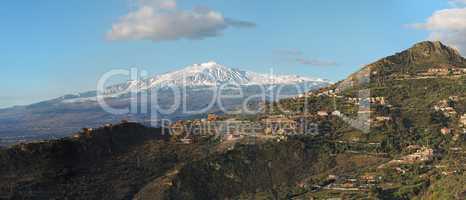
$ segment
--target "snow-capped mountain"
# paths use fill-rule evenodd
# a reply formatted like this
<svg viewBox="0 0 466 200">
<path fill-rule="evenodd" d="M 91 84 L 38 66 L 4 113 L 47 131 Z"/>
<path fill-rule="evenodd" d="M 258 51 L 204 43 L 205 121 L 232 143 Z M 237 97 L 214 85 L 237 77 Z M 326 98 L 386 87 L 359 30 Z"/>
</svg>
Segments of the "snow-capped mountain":
<svg viewBox="0 0 466 200">
<path fill-rule="evenodd" d="M 260 103 L 265 100 L 272 101 L 297 95 L 307 91 L 321 88 L 329 85 L 328 81 L 294 75 L 275 75 L 263 74 L 226 67 L 215 62 L 209 62 L 201 64 L 195 64 L 173 72 L 153 76 L 143 80 L 136 80 L 107 87 L 102 97 L 109 108 L 128 109 L 127 113 L 120 114 L 109 112 L 103 107 L 97 97 L 101 94 L 96 91 L 91 91 L 68 95 L 26 106 L 21 106 L 0 110 L 0 138 L 19 138 L 51 135 L 60 137 L 68 135 L 85 127 L 93 127 L 108 123 L 115 123 L 123 119 L 128 119 L 141 122 L 153 121 L 154 114 L 159 119 L 176 120 L 202 116 L 208 113 L 226 113 L 240 109 L 260 107 Z M 228 88 L 214 87 L 225 83 L 239 85 L 240 93 L 236 90 Z M 170 88 L 165 86 L 176 86 L 185 88 L 180 96 L 176 96 Z M 160 111 L 172 107 L 177 108 L 168 113 Z M 237 98 L 222 98 L 223 95 L 231 95 Z"/>
<path fill-rule="evenodd" d="M 228 83 L 240 85 L 287 85 L 303 83 L 309 83 L 317 85 L 326 84 L 330 82 L 322 79 L 321 79 L 298 76 L 299 75 L 285 75 L 263 74 L 233 68 L 229 68 L 213 61 L 210 61 L 206 63 L 190 65 L 180 70 L 155 76 L 144 80 L 136 81 L 129 81 L 125 83 L 108 87 L 105 93 L 110 94 L 118 93 L 132 89 L 137 89 L 141 90 L 174 85 L 179 86 L 195 87 L 196 86 L 213 86 Z"/>
</svg>

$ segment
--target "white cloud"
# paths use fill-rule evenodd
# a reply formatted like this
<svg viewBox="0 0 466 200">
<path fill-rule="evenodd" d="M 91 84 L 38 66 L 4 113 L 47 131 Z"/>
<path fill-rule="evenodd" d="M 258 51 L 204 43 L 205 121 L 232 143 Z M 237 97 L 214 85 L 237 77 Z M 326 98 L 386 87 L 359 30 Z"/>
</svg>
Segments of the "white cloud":
<svg viewBox="0 0 466 200">
<path fill-rule="evenodd" d="M 429 40 L 439 40 L 458 49 L 466 56 L 466 8 L 451 8 L 437 11 L 430 16 L 425 23 L 413 24 L 412 27 L 416 28 L 430 31 Z"/>
<path fill-rule="evenodd" d="M 189 39 L 202 39 L 222 35 L 224 30 L 229 27 L 246 28 L 254 27 L 256 25 L 251 22 L 236 20 L 224 17 L 222 13 L 205 8 L 196 8 L 192 10 L 178 10 L 176 0 L 139 0 L 135 11 L 131 12 L 124 16 L 117 22 L 113 24 L 112 28 L 107 34 L 107 38 L 111 40 L 151 40 L 155 42 L 168 40 Z"/>
</svg>

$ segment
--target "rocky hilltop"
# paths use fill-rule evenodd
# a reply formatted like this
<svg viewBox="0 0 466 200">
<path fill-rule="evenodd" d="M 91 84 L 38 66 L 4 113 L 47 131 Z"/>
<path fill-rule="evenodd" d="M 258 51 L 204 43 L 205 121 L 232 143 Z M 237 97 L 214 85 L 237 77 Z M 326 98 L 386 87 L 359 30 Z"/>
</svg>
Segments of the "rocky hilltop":
<svg viewBox="0 0 466 200">
<path fill-rule="evenodd" d="M 370 82 L 368 81 L 380 83 L 388 79 L 392 79 L 403 76 L 414 75 L 418 73 L 427 72 L 431 69 L 462 69 L 466 68 L 466 59 L 462 57 L 458 51 L 439 42 L 426 41 L 416 44 L 408 49 L 403 51 L 379 60 L 364 67 L 359 71 L 352 74 L 342 84 L 356 84 Z"/>
</svg>

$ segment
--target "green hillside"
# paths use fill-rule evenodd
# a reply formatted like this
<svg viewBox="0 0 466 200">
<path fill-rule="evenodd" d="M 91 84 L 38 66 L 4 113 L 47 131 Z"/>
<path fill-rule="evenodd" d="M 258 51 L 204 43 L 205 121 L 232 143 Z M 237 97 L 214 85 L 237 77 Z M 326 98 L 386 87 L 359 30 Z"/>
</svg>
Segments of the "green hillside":
<svg viewBox="0 0 466 200">
<path fill-rule="evenodd" d="M 438 42 L 422 42 L 407 50 L 369 65 L 335 85 L 315 91 L 311 91 L 301 96 L 263 104 L 264 112 L 257 115 L 231 115 L 219 116 L 211 115 L 206 119 L 200 119 L 179 121 L 166 129 L 154 129 L 131 123 L 102 127 L 96 130 L 84 130 L 73 138 L 29 144 L 23 144 L 0 150 L 0 198 L 17 199 L 237 199 L 466 199 L 466 70 L 466 62 L 456 51 Z M 211 128 L 225 123 L 229 123 L 250 128 L 228 130 Z M 170 130 L 177 130 L 175 134 L 162 134 Z"/>
</svg>

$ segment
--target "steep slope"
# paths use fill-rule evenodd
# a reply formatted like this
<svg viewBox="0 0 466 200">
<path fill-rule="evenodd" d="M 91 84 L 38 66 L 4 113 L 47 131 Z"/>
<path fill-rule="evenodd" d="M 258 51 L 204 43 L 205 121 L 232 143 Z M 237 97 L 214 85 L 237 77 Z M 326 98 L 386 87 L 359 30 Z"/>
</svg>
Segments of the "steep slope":
<svg viewBox="0 0 466 200">
<path fill-rule="evenodd" d="M 425 72 L 432 68 L 445 69 L 466 68 L 466 59 L 461 56 L 458 51 L 439 42 L 425 41 L 416 44 L 410 48 L 394 55 L 386 57 L 366 66 L 349 76 L 343 83 L 345 85 L 371 82 L 383 82 L 383 81 L 397 76 L 408 75 Z"/>
<path fill-rule="evenodd" d="M 413 47 L 389 57 L 380 60 L 367 66 L 370 70 L 375 71 L 387 71 L 393 73 L 402 73 L 404 72 L 411 73 L 427 69 L 433 67 L 450 67 L 455 68 L 457 67 L 462 68 L 466 67 L 466 60 L 459 53 L 459 51 L 445 45 L 438 41 L 434 42 L 428 41 L 416 43 Z"/>
<path fill-rule="evenodd" d="M 331 127 L 335 129 L 332 136 L 337 143 L 345 144 L 349 151 L 360 154 L 368 153 L 371 148 L 362 145 L 377 145 L 377 152 L 383 152 L 392 159 L 391 164 L 399 162 L 404 155 L 414 159 L 395 166 L 379 165 L 375 169 L 356 171 L 360 174 L 368 173 L 380 176 L 383 181 L 369 191 L 376 193 L 379 199 L 463 199 L 465 192 L 464 185 L 466 166 L 460 163 L 465 163 L 466 135 L 466 79 L 466 61 L 456 51 L 438 42 L 422 42 L 405 51 L 378 61 L 351 75 L 343 81 L 314 93 L 310 93 L 306 99 L 286 99 L 279 102 L 281 106 L 297 113 L 303 110 L 307 110 L 311 113 L 326 111 L 330 113 L 337 111 L 338 117 L 333 116 L 329 117 L 332 123 Z M 412 151 L 412 147 L 431 149 L 433 158 L 424 163 L 417 160 Z M 314 195 L 324 194 L 327 198 L 331 197 L 329 193 L 322 192 Z M 338 174 L 347 177 L 348 173 Z M 338 192 L 341 196 L 345 192 Z"/>
</svg>

